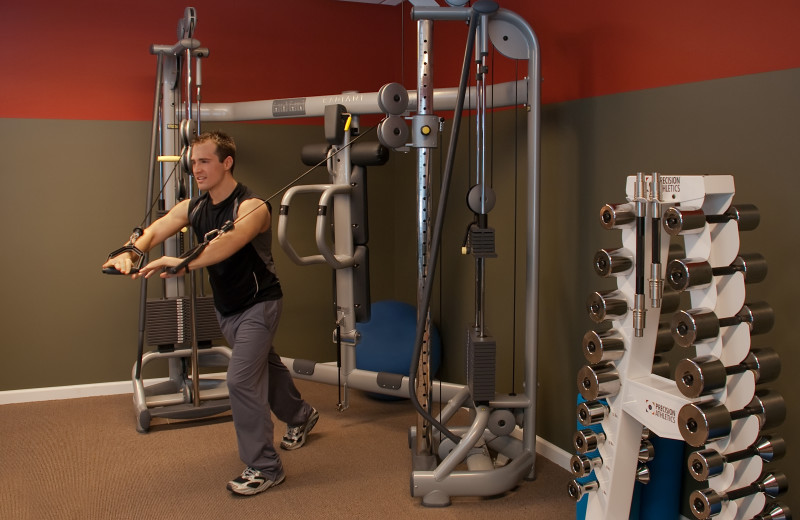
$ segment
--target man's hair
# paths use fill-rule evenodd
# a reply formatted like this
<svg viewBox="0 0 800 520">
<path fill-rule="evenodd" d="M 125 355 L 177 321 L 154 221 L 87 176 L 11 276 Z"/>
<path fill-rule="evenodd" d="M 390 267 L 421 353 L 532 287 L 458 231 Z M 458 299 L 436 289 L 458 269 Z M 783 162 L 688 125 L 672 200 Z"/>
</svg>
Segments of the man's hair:
<svg viewBox="0 0 800 520">
<path fill-rule="evenodd" d="M 236 160 L 236 146 L 234 141 L 231 137 L 224 133 L 219 131 L 212 131 L 210 132 L 205 132 L 197 136 L 193 139 L 192 144 L 201 143 L 211 141 L 216 144 L 216 154 L 222 163 L 228 155 L 234 160 L 230 169 L 232 174 L 234 169 Z"/>
</svg>

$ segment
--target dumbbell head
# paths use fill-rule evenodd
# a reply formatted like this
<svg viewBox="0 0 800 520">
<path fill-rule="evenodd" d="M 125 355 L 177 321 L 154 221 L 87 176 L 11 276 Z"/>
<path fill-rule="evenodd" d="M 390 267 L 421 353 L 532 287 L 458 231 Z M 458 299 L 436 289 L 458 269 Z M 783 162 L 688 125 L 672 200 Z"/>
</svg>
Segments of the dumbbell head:
<svg viewBox="0 0 800 520">
<path fill-rule="evenodd" d="M 655 347 L 655 354 L 659 354 L 671 351 L 676 344 L 671 331 L 671 324 L 669 321 L 659 322 L 656 338 Z"/>
<path fill-rule="evenodd" d="M 591 458 L 583 454 L 576 454 L 571 457 L 570 462 L 570 468 L 574 478 L 580 478 L 588 476 L 596 467 L 600 467 L 602 464 L 602 460 L 598 457 Z"/>
<path fill-rule="evenodd" d="M 739 231 L 750 231 L 756 229 L 760 222 L 760 213 L 758 207 L 752 204 L 737 204 L 734 206 L 729 207 L 723 215 L 729 219 L 737 221 Z"/>
<path fill-rule="evenodd" d="M 715 401 L 699 403 L 688 403 L 681 408 L 678 415 L 678 423 L 683 439 L 692 446 L 699 447 L 704 445 L 708 440 L 719 439 L 730 434 L 732 423 L 731 415 L 727 409 Z"/>
<path fill-rule="evenodd" d="M 593 261 L 594 270 L 599 276 L 603 277 L 616 276 L 621 275 L 631 270 L 633 263 L 632 255 L 625 249 L 620 248 L 618 249 L 601 249 L 595 253 Z"/>
<path fill-rule="evenodd" d="M 707 341 L 710 339 L 716 338 L 719 334 L 720 328 L 719 320 L 715 313 L 706 309 L 692 309 L 687 311 L 683 310 L 676 312 L 671 319 L 671 331 L 674 339 L 677 344 L 683 347 L 688 347 L 697 342 Z"/>
<path fill-rule="evenodd" d="M 786 417 L 786 405 L 783 397 L 779 393 L 767 390 L 757 390 L 753 399 L 748 405 L 747 409 L 758 409 L 761 411 L 756 414 L 759 418 L 762 430 L 773 428 L 782 424 Z"/>
<path fill-rule="evenodd" d="M 746 283 L 750 284 L 762 282 L 766 277 L 768 270 L 766 259 L 760 253 L 742 253 L 730 265 L 743 273 Z"/>
<path fill-rule="evenodd" d="M 711 265 L 707 262 L 703 260 L 699 261 L 695 261 L 688 259 L 677 259 L 669 262 L 667 265 L 665 278 L 669 287 L 677 291 L 683 291 L 690 288 L 697 289 L 708 287 L 713 282 L 713 271 Z"/>
<path fill-rule="evenodd" d="M 736 316 L 749 324 L 750 331 L 751 335 L 762 334 L 770 331 L 774 325 L 774 311 L 768 303 L 761 301 L 745 304 Z"/>
<path fill-rule="evenodd" d="M 667 233 L 671 235 L 677 235 L 689 233 L 699 233 L 705 227 L 706 221 L 704 212 L 699 209 L 695 209 L 671 207 L 665 211 L 662 219 L 664 228 Z"/>
<path fill-rule="evenodd" d="M 725 366 L 716 358 L 709 356 L 705 356 L 692 359 L 682 359 L 676 364 L 675 371 L 675 380 L 678 388 L 685 397 L 694 398 L 725 386 L 727 379 L 727 374 L 725 370 Z"/>
<path fill-rule="evenodd" d="M 578 371 L 577 382 L 579 391 L 583 398 L 590 401 L 612 396 L 617 394 L 620 388 L 620 382 L 619 375 L 614 365 L 610 363 L 602 363 L 602 364 L 590 366 L 584 366 Z"/>
<path fill-rule="evenodd" d="M 591 491 L 598 489 L 598 483 L 595 479 L 587 482 L 581 483 L 574 479 L 568 483 L 568 490 L 569 496 L 573 498 L 575 501 L 579 501 L 585 494 Z"/>
<path fill-rule="evenodd" d="M 721 511 L 724 500 L 724 496 L 711 489 L 705 489 L 701 490 L 696 490 L 691 493 L 689 500 L 691 511 L 696 518 L 700 520 L 704 520 L 712 517 L 718 515 Z"/>
<path fill-rule="evenodd" d="M 591 426 L 600 423 L 607 418 L 609 410 L 607 406 L 597 401 L 586 401 L 579 404 L 577 408 L 577 417 L 581 425 L 586 426 Z"/>
<path fill-rule="evenodd" d="M 724 456 L 715 450 L 711 449 L 701 450 L 691 453 L 687 461 L 687 464 L 690 475 L 696 480 L 701 482 L 707 480 L 711 477 L 721 474 L 726 461 Z"/>
<path fill-rule="evenodd" d="M 636 481 L 640 483 L 645 485 L 649 483 L 651 479 L 651 473 L 648 466 L 645 464 L 638 464 L 636 472 Z"/>
<path fill-rule="evenodd" d="M 629 203 L 622 203 L 620 204 L 607 204 L 602 207 L 600 211 L 600 224 L 606 229 L 613 229 L 617 227 L 634 221 L 635 217 L 635 209 L 633 205 Z"/>
<path fill-rule="evenodd" d="M 761 459 L 765 462 L 769 462 L 783 458 L 786 453 L 786 448 L 785 441 L 782 437 L 765 435 L 759 438 L 754 445 Z"/>
<path fill-rule="evenodd" d="M 780 374 L 781 368 L 780 358 L 777 352 L 773 349 L 765 347 L 751 350 L 742 363 L 748 370 L 752 370 L 755 374 L 756 382 L 760 384 L 776 380 Z"/>
<path fill-rule="evenodd" d="M 585 428 L 576 432 L 573 437 L 573 448 L 579 453 L 584 454 L 596 450 L 605 439 L 605 434 L 601 432 L 597 432 L 591 429 Z"/>
<path fill-rule="evenodd" d="M 625 347 L 623 338 L 616 330 L 612 329 L 605 332 L 599 332 L 592 330 L 588 331 L 584 336 L 582 342 L 582 350 L 585 357 L 589 363 L 595 364 L 607 361 L 613 361 L 622 358 L 625 353 Z"/>
<path fill-rule="evenodd" d="M 791 520 L 792 516 L 789 507 L 779 503 L 774 503 L 766 506 L 760 514 L 755 516 L 752 520 Z"/>
<path fill-rule="evenodd" d="M 591 293 L 587 300 L 586 305 L 590 318 L 598 324 L 607 319 L 615 319 L 625 315 L 628 310 L 628 304 L 623 294 L 616 289 L 611 291 L 599 291 Z"/>
</svg>

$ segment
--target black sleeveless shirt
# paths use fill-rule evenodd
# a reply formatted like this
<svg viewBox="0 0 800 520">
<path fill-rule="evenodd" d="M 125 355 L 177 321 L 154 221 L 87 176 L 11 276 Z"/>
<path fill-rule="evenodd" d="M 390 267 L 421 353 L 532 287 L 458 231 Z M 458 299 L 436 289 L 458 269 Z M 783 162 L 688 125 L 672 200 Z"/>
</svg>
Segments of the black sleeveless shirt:
<svg viewBox="0 0 800 520">
<path fill-rule="evenodd" d="M 216 264 L 207 267 L 216 309 L 224 316 L 229 316 L 243 311 L 255 304 L 263 301 L 280 299 L 282 295 L 280 284 L 276 275 L 271 249 L 271 228 L 256 236 L 252 241 L 228 258 Z M 208 193 L 192 198 L 189 207 L 189 220 L 199 243 L 209 231 L 221 228 L 226 221 L 235 222 L 240 204 L 247 199 L 257 198 L 251 190 L 239 182 L 231 195 L 219 204 L 213 204 Z M 271 213 L 271 206 L 267 202 L 268 209 Z"/>
</svg>

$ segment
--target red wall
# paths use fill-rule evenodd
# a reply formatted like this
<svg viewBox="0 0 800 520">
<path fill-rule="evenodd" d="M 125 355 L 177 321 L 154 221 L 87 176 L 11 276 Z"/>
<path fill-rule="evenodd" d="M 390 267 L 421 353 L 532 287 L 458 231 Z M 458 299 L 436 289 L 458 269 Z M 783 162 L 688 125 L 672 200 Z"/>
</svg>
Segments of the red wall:
<svg viewBox="0 0 800 520">
<path fill-rule="evenodd" d="M 212 53 L 203 66 L 204 102 L 238 101 L 320 95 L 349 90 L 374 91 L 389 81 L 401 81 L 410 88 L 415 88 L 415 24 L 409 17 L 410 5 L 386 6 L 326 0 L 298 0 L 278 2 L 262 0 L 147 0 L 136 2 L 30 0 L 26 2 L 0 1 L 0 117 L 103 120 L 150 120 L 152 108 L 156 58 L 149 53 L 150 44 L 173 44 L 176 40 L 176 27 L 186 5 L 196 6 L 198 17 L 196 36 Z M 673 2 L 572 0 L 556 1 L 501 0 L 499 5 L 523 15 L 537 34 L 542 52 L 543 103 L 550 103 L 647 88 L 800 67 L 800 3 L 795 0 L 680 0 Z M 443 87 L 455 86 L 464 49 L 465 24 L 441 21 L 435 28 L 435 85 Z M 522 75 L 509 60 L 498 57 L 490 63 L 497 83 Z"/>
</svg>

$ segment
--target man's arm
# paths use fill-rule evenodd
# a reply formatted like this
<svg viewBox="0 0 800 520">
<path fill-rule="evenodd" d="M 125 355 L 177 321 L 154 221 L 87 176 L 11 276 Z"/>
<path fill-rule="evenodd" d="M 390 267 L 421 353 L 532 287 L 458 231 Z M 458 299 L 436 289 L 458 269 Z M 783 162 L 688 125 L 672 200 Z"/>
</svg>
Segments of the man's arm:
<svg viewBox="0 0 800 520">
<path fill-rule="evenodd" d="M 189 224 L 188 214 L 189 200 L 187 199 L 177 204 L 164 216 L 152 223 L 135 242 L 133 246 L 143 252 L 147 252 L 173 235 Z M 138 260 L 132 252 L 126 251 L 107 261 L 102 267 L 112 267 L 124 274 L 130 273 L 134 261 Z"/>
<path fill-rule="evenodd" d="M 258 199 L 248 199 L 241 204 L 239 208 L 237 218 L 245 217 L 236 223 L 234 228 L 211 241 L 199 255 L 190 262 L 188 266 L 190 270 L 201 268 L 216 264 L 230 257 L 261 233 L 269 229 L 271 222 L 271 217 L 266 205 Z M 149 277 L 157 270 L 176 266 L 180 263 L 180 259 L 169 257 L 162 257 L 141 268 L 140 274 Z M 172 275 L 162 271 L 161 277 L 166 278 L 183 274 L 183 270 Z"/>
</svg>

